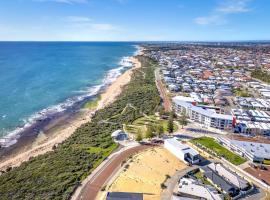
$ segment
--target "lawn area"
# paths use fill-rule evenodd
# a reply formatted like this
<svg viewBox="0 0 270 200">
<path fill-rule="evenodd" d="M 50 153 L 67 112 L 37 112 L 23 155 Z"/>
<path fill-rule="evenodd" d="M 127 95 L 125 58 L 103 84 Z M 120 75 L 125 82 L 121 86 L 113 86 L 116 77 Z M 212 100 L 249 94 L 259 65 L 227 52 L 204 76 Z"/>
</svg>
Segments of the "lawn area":
<svg viewBox="0 0 270 200">
<path fill-rule="evenodd" d="M 108 157 L 106 156 L 110 155 L 110 153 L 116 149 L 117 149 L 118 145 L 119 144 L 115 143 L 113 144 L 109 147 L 104 149 L 105 148 L 97 147 L 90 147 L 87 151 L 87 152 L 92 153 L 102 153 L 103 158 L 104 157 Z"/>
<path fill-rule="evenodd" d="M 142 117 L 136 120 L 131 124 L 125 126 L 125 130 L 130 134 L 136 134 L 139 128 L 144 134 L 146 132 L 147 126 L 151 126 L 162 125 L 165 132 L 167 132 L 167 126 L 168 120 L 165 120 L 157 119 L 157 117 L 153 115 L 145 117 Z M 174 131 L 177 131 L 178 128 L 176 124 L 174 124 Z"/>
<path fill-rule="evenodd" d="M 252 96 L 248 91 L 247 89 L 241 88 L 243 89 L 238 88 L 237 89 L 233 89 L 233 92 L 235 96 L 244 97 L 252 97 Z"/>
<path fill-rule="evenodd" d="M 198 144 L 201 145 L 211 151 L 215 153 L 217 156 L 225 158 L 227 160 L 233 164 L 238 165 L 239 165 L 245 162 L 247 160 L 232 152 L 221 145 L 212 138 L 206 137 L 200 137 L 202 138 L 197 138 L 190 141 L 196 145 Z"/>
<path fill-rule="evenodd" d="M 268 165 L 270 165 L 270 160 L 265 160 L 264 159 L 263 164 Z"/>
<path fill-rule="evenodd" d="M 88 109 L 95 109 L 98 105 L 98 103 L 101 98 L 101 96 L 98 96 L 96 99 L 89 101 L 84 104 L 83 108 Z"/>
</svg>

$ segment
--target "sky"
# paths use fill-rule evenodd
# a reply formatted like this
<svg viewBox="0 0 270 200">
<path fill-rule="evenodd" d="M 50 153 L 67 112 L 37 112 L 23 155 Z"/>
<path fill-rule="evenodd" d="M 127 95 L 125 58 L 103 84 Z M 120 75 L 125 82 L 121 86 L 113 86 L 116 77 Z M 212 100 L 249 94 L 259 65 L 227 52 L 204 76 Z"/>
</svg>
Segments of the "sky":
<svg viewBox="0 0 270 200">
<path fill-rule="evenodd" d="M 224 41 L 247 40 L 270 40 L 270 0 L 0 0 L 0 40 L 3 41 Z"/>
</svg>

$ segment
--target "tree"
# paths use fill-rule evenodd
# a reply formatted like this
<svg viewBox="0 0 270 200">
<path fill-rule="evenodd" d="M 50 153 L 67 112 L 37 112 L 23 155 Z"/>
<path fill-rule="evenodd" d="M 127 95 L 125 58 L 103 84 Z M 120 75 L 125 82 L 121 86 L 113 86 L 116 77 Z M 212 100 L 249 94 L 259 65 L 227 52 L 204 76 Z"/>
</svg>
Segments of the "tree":
<svg viewBox="0 0 270 200">
<path fill-rule="evenodd" d="M 156 131 L 159 137 L 164 133 L 164 127 L 162 125 L 158 125 L 157 127 L 157 131 Z"/>
<path fill-rule="evenodd" d="M 165 115 L 165 110 L 163 106 L 159 106 L 158 109 L 159 115 L 161 116 Z"/>
<path fill-rule="evenodd" d="M 170 116 L 169 117 L 173 119 L 176 118 L 176 115 L 174 110 L 173 109 L 170 113 Z"/>
<path fill-rule="evenodd" d="M 151 139 L 149 138 L 153 138 L 155 136 L 153 127 L 151 126 L 147 126 L 146 134 L 146 138 Z"/>
<path fill-rule="evenodd" d="M 136 137 L 136 141 L 139 142 L 141 142 L 143 138 L 141 132 L 139 132 Z"/>
<path fill-rule="evenodd" d="M 187 117 L 185 113 L 183 113 L 180 118 L 179 121 L 179 122 L 182 127 L 183 130 L 184 127 L 185 126 L 189 123 L 188 122 Z"/>
<path fill-rule="evenodd" d="M 170 133 L 173 133 L 174 126 L 173 121 L 173 117 L 172 119 L 171 115 L 168 121 L 167 127 L 167 131 Z"/>
<path fill-rule="evenodd" d="M 134 139 L 138 142 L 142 141 L 143 139 L 143 137 L 142 130 L 139 128 L 136 133 L 136 138 Z"/>
</svg>

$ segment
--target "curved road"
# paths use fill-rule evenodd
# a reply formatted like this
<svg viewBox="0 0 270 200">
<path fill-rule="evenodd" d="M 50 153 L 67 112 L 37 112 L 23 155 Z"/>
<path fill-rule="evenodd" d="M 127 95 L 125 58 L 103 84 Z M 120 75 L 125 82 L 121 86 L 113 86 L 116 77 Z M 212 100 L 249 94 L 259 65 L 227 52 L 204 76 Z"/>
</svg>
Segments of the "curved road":
<svg viewBox="0 0 270 200">
<path fill-rule="evenodd" d="M 95 200 L 98 194 L 101 189 L 107 182 L 113 174 L 118 169 L 122 162 L 128 158 L 130 156 L 142 150 L 149 148 L 151 146 L 141 145 L 139 146 L 133 147 L 112 156 L 106 164 L 99 170 L 97 172 L 86 184 L 82 189 L 79 196 L 76 200 Z"/>
</svg>

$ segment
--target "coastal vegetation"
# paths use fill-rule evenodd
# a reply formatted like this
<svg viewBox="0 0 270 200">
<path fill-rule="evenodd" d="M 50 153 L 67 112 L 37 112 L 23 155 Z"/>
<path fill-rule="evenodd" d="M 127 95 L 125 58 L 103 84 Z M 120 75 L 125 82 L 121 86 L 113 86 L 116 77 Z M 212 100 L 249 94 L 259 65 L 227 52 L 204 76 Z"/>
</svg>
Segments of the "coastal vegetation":
<svg viewBox="0 0 270 200">
<path fill-rule="evenodd" d="M 153 115 L 160 102 L 160 98 L 155 83 L 154 71 L 156 63 L 148 58 L 140 56 L 138 58 L 142 64 L 141 68 L 134 71 L 133 75 L 130 82 L 123 90 L 123 91 L 116 101 L 105 108 L 96 112 L 91 121 L 83 125 L 76 130 L 72 136 L 65 141 L 54 148 L 54 150 L 43 155 L 38 156 L 24 163 L 20 166 L 16 167 L 0 176 L 0 195 L 1 199 L 69 199 L 76 188 L 80 185 L 81 181 L 87 177 L 108 155 L 118 147 L 111 138 L 111 133 L 118 129 L 122 129 L 123 124 L 131 123 L 144 115 Z"/>
<path fill-rule="evenodd" d="M 100 94 L 98 97 L 97 97 L 93 100 L 91 100 L 85 103 L 83 107 L 83 108 L 88 109 L 95 109 L 98 105 L 98 103 L 101 98 Z"/>
<path fill-rule="evenodd" d="M 215 156 L 222 157 L 229 161 L 230 162 L 235 165 L 239 165 L 245 162 L 247 160 L 240 156 L 230 151 L 221 145 L 212 138 L 208 137 L 199 137 L 201 138 L 196 138 L 190 141 L 192 142 L 192 143 L 201 148 L 203 148 L 211 154 L 214 154 Z"/>
<path fill-rule="evenodd" d="M 257 70 L 252 71 L 251 76 L 254 78 L 258 79 L 267 83 L 270 83 L 270 75 L 269 73 L 265 71 L 260 69 L 255 69 Z"/>
</svg>

